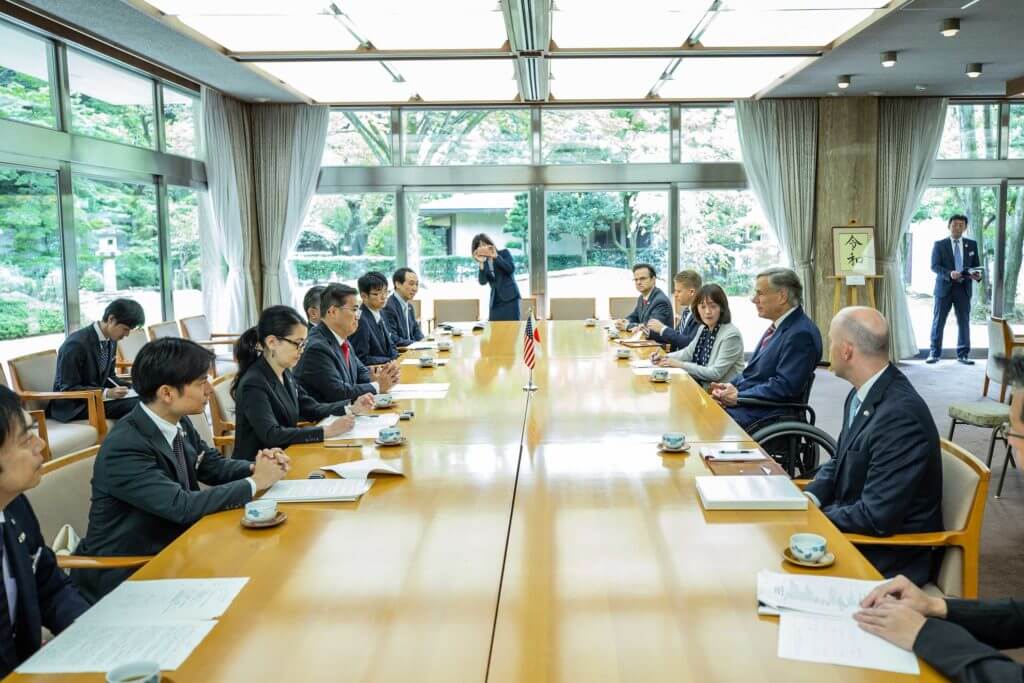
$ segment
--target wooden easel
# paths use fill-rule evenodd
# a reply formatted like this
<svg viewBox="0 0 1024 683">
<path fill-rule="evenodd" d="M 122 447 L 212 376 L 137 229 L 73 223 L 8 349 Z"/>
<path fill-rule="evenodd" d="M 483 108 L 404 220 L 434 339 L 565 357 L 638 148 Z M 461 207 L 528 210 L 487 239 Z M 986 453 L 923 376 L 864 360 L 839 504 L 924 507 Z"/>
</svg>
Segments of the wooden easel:
<svg viewBox="0 0 1024 683">
<path fill-rule="evenodd" d="M 885 276 L 879 275 L 864 275 L 864 285 L 851 285 L 847 283 L 847 276 L 833 276 L 826 277 L 834 282 L 833 315 L 837 314 L 842 307 L 849 305 L 855 306 L 859 304 L 858 288 L 863 287 L 866 292 L 867 305 L 877 309 L 874 282 L 880 280 Z M 846 291 L 843 297 L 844 287 Z M 845 298 L 846 304 L 842 303 Z"/>
</svg>

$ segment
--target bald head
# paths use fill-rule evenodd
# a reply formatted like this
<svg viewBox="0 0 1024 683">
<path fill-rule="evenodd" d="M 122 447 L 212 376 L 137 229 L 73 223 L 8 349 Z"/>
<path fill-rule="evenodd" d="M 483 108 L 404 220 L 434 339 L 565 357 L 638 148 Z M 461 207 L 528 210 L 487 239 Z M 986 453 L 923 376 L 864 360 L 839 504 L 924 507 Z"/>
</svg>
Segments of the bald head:
<svg viewBox="0 0 1024 683">
<path fill-rule="evenodd" d="M 835 317 L 835 331 L 841 336 L 843 341 L 850 343 L 855 348 L 859 355 L 872 358 L 887 358 L 889 351 L 889 326 L 884 317 L 874 308 L 856 306 L 843 309 Z"/>
</svg>

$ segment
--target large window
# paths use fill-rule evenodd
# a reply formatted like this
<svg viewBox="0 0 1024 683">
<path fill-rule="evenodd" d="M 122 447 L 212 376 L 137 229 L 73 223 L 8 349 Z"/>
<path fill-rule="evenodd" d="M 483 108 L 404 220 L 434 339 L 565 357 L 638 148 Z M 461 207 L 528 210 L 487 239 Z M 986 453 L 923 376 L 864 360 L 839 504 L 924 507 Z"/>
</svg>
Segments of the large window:
<svg viewBox="0 0 1024 683">
<path fill-rule="evenodd" d="M 168 209 L 173 306 L 176 319 L 203 314 L 202 285 L 202 276 L 200 258 L 201 245 L 199 231 L 199 192 L 187 188 L 172 187 L 168 189 Z"/>
<path fill-rule="evenodd" d="M 155 148 L 155 130 L 156 124 L 153 81 L 98 59 L 70 49 L 67 54 L 72 114 L 71 128 L 73 132 L 142 147 Z"/>
<path fill-rule="evenodd" d="M 668 108 L 641 108 L 637 109 L 569 109 L 565 110 L 545 109 L 542 113 L 542 134 L 543 164 L 578 164 L 668 162 L 670 158 L 669 112 Z"/>
<path fill-rule="evenodd" d="M 0 117 L 52 127 L 56 124 L 49 80 L 49 66 L 52 49 L 48 42 L 0 22 Z"/>
<path fill-rule="evenodd" d="M 174 88 L 163 86 L 163 107 L 165 146 L 167 152 L 193 158 L 199 158 L 199 130 L 201 118 L 201 103 L 199 98 L 194 95 L 188 94 Z"/>
<path fill-rule="evenodd" d="M 1005 259 L 1004 276 L 1004 317 L 1015 323 L 1024 322 L 1024 269 L 1021 264 L 1024 259 L 1024 185 L 1011 185 L 1008 189 Z"/>
<path fill-rule="evenodd" d="M 995 159 L 999 157 L 999 126 L 1000 117 L 998 104 L 965 104 L 948 106 L 938 157 L 942 159 Z"/>
<path fill-rule="evenodd" d="M 529 164 L 531 160 L 530 143 L 530 113 L 526 109 L 504 110 L 473 109 L 469 110 L 416 110 L 403 112 L 404 164 L 412 166 L 481 164 L 491 165 L 506 164 Z"/>
<path fill-rule="evenodd" d="M 392 161 L 390 111 L 380 111 L 334 110 L 330 112 L 328 131 L 322 164 L 324 166 L 365 166 L 390 165 Z"/>
<path fill-rule="evenodd" d="M 163 320 L 162 308 L 157 223 L 156 193 L 154 185 L 104 180 L 76 175 L 73 179 L 81 319 L 83 325 L 100 318 L 105 307 L 111 300 L 121 297 L 132 298 L 141 304 L 145 312 L 147 323 Z"/>
<path fill-rule="evenodd" d="M 734 107 L 682 107 L 680 120 L 681 142 L 681 162 L 712 162 L 739 161 L 741 157 L 738 132 Z"/>
<path fill-rule="evenodd" d="M 1024 104 L 1011 104 L 1009 107 L 1009 157 L 1012 159 L 1024 159 Z"/>
</svg>

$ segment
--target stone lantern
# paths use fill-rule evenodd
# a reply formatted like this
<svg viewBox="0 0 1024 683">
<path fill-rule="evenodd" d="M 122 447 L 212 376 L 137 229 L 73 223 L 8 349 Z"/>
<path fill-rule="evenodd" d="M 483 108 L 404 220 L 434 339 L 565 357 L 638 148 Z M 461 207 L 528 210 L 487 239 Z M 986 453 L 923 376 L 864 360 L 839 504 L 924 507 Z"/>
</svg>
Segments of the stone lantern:
<svg viewBox="0 0 1024 683">
<path fill-rule="evenodd" d="M 120 253 L 117 245 L 116 230 L 113 226 L 99 229 L 96 234 L 98 241 L 96 254 L 103 258 L 104 292 L 117 292 L 116 258 Z"/>
</svg>

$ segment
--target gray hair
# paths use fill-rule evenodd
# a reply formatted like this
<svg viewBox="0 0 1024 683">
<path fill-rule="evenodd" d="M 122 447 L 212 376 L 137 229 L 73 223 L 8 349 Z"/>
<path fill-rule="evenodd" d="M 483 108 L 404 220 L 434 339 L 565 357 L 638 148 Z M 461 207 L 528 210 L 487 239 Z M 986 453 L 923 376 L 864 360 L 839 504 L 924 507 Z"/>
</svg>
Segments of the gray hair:
<svg viewBox="0 0 1024 683">
<path fill-rule="evenodd" d="M 802 304 L 802 294 L 803 288 L 799 278 L 793 270 L 781 267 L 772 267 L 758 273 L 755 278 L 768 277 L 770 286 L 777 290 L 781 289 L 786 291 L 788 301 L 795 306 Z"/>
</svg>

